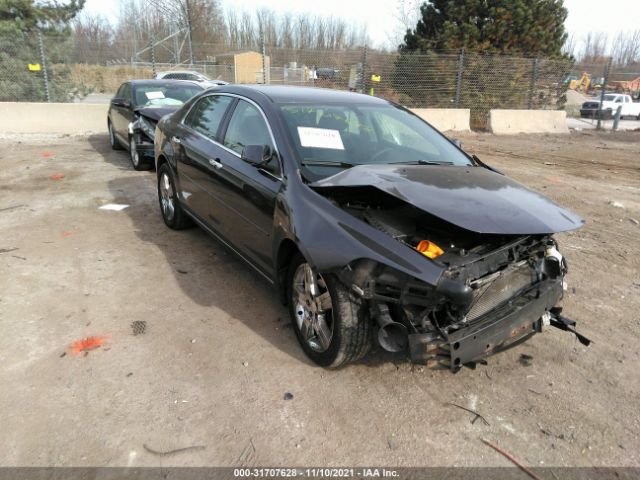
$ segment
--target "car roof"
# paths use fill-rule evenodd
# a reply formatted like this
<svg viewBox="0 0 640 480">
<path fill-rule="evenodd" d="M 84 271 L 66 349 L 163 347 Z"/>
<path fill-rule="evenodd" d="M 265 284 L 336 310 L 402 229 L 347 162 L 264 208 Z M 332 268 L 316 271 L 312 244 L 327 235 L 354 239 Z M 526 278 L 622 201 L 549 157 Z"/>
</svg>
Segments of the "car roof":
<svg viewBox="0 0 640 480">
<path fill-rule="evenodd" d="M 158 72 L 158 75 L 163 74 L 177 73 L 186 74 L 186 73 L 190 74 L 194 74 L 201 75 L 199 72 L 192 70 L 168 70 L 170 71 L 166 71 Z"/>
<path fill-rule="evenodd" d="M 176 85 L 193 86 L 197 86 L 203 88 L 201 83 L 189 80 L 167 79 L 143 79 L 141 80 L 132 80 L 128 82 L 135 86 L 151 86 L 158 85 L 156 86 L 165 85 Z"/>
<path fill-rule="evenodd" d="M 211 90 L 220 93 L 233 93 L 246 96 L 250 98 L 260 95 L 267 98 L 275 103 L 330 103 L 353 104 L 374 104 L 378 105 L 389 104 L 386 100 L 371 96 L 353 92 L 313 87 L 290 86 L 274 85 L 233 85 L 229 84 Z"/>
</svg>

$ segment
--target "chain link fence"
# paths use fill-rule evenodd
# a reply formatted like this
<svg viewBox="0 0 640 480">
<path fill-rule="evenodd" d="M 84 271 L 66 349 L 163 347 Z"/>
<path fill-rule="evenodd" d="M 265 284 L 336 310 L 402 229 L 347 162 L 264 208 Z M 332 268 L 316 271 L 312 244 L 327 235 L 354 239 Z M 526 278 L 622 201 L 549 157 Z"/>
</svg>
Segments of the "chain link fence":
<svg viewBox="0 0 640 480">
<path fill-rule="evenodd" d="M 212 78 L 234 83 L 257 83 L 310 86 L 355 91 L 384 98 L 412 108 L 470 108 L 473 128 L 485 128 L 489 109 L 567 109 L 568 115 L 579 115 L 579 106 L 585 99 L 594 98 L 604 90 L 629 90 L 640 75 L 631 70 L 613 67 L 607 58 L 595 62 L 575 64 L 568 59 L 531 58 L 458 52 L 431 52 L 426 54 L 381 52 L 364 47 L 350 50 L 301 50 L 265 46 L 235 50 L 220 44 L 193 44 L 193 61 L 175 45 L 151 41 L 147 44 L 80 42 L 71 37 L 42 37 L 35 31 L 18 38 L 0 38 L 0 101 L 62 102 L 108 100 L 122 82 L 136 78 L 153 78 L 157 72 L 176 69 L 195 70 Z M 583 84 L 588 76 L 590 85 Z"/>
</svg>

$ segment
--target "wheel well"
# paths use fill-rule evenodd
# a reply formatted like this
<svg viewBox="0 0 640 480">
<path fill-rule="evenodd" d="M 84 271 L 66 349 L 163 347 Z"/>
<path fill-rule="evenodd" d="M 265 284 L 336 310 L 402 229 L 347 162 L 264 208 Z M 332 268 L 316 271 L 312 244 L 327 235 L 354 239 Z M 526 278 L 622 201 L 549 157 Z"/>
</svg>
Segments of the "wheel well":
<svg viewBox="0 0 640 480">
<path fill-rule="evenodd" d="M 168 161 L 164 155 L 159 155 L 157 160 L 156 167 L 156 171 L 160 171 L 159 170 L 161 166 L 162 165 Z"/>
<path fill-rule="evenodd" d="M 286 286 L 286 282 L 289 266 L 295 255 L 299 253 L 299 250 L 295 242 L 289 239 L 284 239 L 281 243 L 278 249 L 277 260 L 277 272 L 278 288 L 280 295 L 280 299 L 283 304 L 287 304 Z"/>
</svg>

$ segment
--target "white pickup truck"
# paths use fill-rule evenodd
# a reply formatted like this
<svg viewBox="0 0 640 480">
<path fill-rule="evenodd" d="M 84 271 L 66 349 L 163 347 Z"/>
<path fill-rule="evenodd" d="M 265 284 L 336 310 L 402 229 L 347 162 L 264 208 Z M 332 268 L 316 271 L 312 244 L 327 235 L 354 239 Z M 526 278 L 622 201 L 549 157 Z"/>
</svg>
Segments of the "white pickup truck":
<svg viewBox="0 0 640 480">
<path fill-rule="evenodd" d="M 605 94 L 601 109 L 603 118 L 612 118 L 616 113 L 619 106 L 622 106 L 621 117 L 631 117 L 640 120 L 640 103 L 633 101 L 630 95 L 622 94 Z M 580 111 L 581 117 L 590 118 L 597 118 L 600 107 L 600 99 L 596 98 L 583 103 Z"/>
</svg>

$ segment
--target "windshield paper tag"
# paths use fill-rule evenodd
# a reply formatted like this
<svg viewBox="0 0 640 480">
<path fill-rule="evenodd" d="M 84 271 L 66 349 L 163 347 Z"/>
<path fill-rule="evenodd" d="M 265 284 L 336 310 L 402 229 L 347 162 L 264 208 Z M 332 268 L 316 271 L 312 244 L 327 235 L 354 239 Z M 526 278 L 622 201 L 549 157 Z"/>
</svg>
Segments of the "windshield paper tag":
<svg viewBox="0 0 640 480">
<path fill-rule="evenodd" d="M 344 146 L 340 134 L 339 130 L 307 127 L 298 127 L 298 132 L 302 148 L 305 147 L 344 150 Z"/>
<path fill-rule="evenodd" d="M 149 92 L 145 92 L 146 97 L 150 100 L 157 99 L 161 99 L 165 98 L 164 93 L 161 91 L 151 91 Z"/>
</svg>

